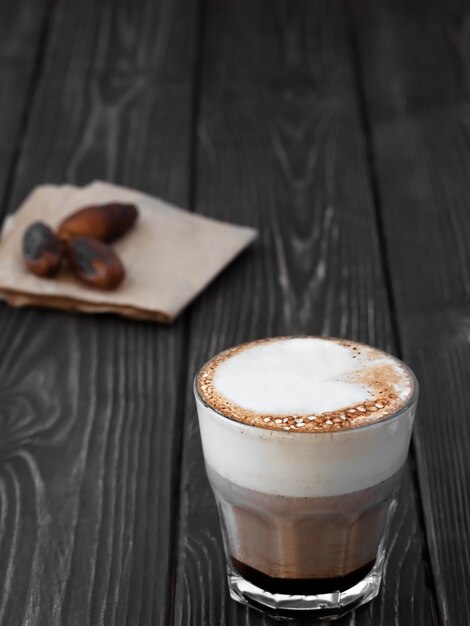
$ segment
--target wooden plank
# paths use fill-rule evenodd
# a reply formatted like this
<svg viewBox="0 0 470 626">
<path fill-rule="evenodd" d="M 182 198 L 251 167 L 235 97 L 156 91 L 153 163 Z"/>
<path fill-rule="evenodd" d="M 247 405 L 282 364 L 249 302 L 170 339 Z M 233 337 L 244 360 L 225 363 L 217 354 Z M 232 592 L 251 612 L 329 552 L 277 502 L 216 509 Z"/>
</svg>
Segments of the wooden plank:
<svg viewBox="0 0 470 626">
<path fill-rule="evenodd" d="M 468 34 L 470 11 L 468 3 L 427 2 L 416 0 L 412 2 L 381 0 L 373 4 L 364 2 L 353 4 L 365 87 L 365 93 L 377 166 L 383 226 L 404 353 L 416 372 L 421 384 L 421 408 L 415 433 L 419 480 L 423 500 L 427 533 L 441 619 L 446 624 L 470 624 L 470 502 L 469 498 L 470 466 L 468 461 L 470 393 L 468 387 L 470 348 L 468 332 L 470 282 L 468 244 L 470 229 L 468 166 L 470 162 L 468 107 L 468 88 L 470 77 Z"/>
<path fill-rule="evenodd" d="M 175 493 L 179 485 L 178 451 L 180 444 L 181 409 L 178 386 L 186 372 L 184 320 L 170 328 L 101 316 L 79 316 L 40 311 L 16 311 L 0 308 L 2 383 L 0 489 L 0 578 L 0 622 L 7 624 L 168 624 L 171 619 L 172 557 Z M 10 209 L 14 209 L 35 184 L 46 182 L 84 183 L 98 177 L 131 185 L 187 206 L 188 200 L 192 81 L 191 68 L 194 51 L 195 3 L 177 1 L 132 3 L 65 0 L 57 6 L 17 168 Z"/>
<path fill-rule="evenodd" d="M 254 248 L 230 267 L 193 307 L 190 329 L 190 375 L 209 357 L 227 346 L 257 337 L 302 332 L 332 334 L 359 339 L 389 349 L 394 349 L 361 128 L 358 115 L 346 19 L 339 3 L 299 1 L 271 4 L 269 12 L 261 0 L 243 4 L 226 0 L 207 2 L 204 38 L 203 86 L 198 149 L 197 210 L 203 214 L 256 227 L 261 235 Z M 205 475 L 196 417 L 188 379 L 183 466 L 180 545 L 176 595 L 176 625 L 265 624 L 269 621 L 229 600 L 216 509 Z M 379 599 L 341 623 L 362 624 L 435 624 L 432 593 L 428 586 L 423 537 L 412 479 L 408 472 L 394 526 L 385 584 Z"/>
<path fill-rule="evenodd" d="M 16 161 L 18 144 L 21 139 L 25 117 L 28 107 L 28 101 L 37 78 L 38 62 L 42 54 L 43 43 L 47 30 L 50 17 L 47 0 L 39 0 L 35 2 L 23 2 L 19 3 L 2 0 L 0 4 L 0 74 L 2 81 L 2 87 L 0 91 L 0 161 L 3 165 L 0 169 L 0 196 L 2 204 L 0 211 L 0 217 L 5 209 L 4 200 L 8 192 L 10 175 Z"/>
</svg>

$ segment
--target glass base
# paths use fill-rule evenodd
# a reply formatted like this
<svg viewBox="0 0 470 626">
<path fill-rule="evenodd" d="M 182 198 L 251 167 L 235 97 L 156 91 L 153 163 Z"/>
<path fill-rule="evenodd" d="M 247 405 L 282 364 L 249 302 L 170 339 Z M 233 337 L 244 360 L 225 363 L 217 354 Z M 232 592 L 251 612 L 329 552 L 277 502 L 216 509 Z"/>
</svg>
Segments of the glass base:
<svg viewBox="0 0 470 626">
<path fill-rule="evenodd" d="M 314 595 L 294 595 L 274 594 L 266 591 L 256 586 L 242 577 L 228 565 L 228 585 L 232 599 L 268 614 L 275 619 L 306 617 L 313 613 L 318 618 L 338 619 L 350 611 L 368 602 L 378 595 L 383 569 L 383 558 L 381 563 L 376 563 L 368 575 L 350 589 Z"/>
</svg>

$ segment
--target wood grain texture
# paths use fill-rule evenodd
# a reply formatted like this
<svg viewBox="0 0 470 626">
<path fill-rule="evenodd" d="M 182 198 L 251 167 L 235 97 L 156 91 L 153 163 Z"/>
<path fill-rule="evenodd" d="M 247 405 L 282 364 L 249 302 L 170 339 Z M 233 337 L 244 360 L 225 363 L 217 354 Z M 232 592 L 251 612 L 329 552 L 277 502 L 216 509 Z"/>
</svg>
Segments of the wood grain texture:
<svg viewBox="0 0 470 626">
<path fill-rule="evenodd" d="M 178 479 L 179 420 L 178 384 L 184 372 L 184 321 L 169 328 L 100 316 L 81 316 L 29 310 L 15 311 L 0 307 L 1 378 L 0 382 L 0 623 L 10 625 L 167 624 L 171 621 L 172 557 L 174 505 Z M 93 2 L 65 0 L 56 6 L 36 91 L 32 100 L 9 205 L 12 211 L 36 183 L 69 181 L 80 184 L 99 177 L 132 185 L 184 205 L 188 203 L 190 132 L 195 3 L 169 0 L 141 2 Z M 2 155 L 1 169 L 8 168 L 8 154 Z"/>
<path fill-rule="evenodd" d="M 205 475 L 196 417 L 190 390 L 190 378 L 207 358 L 227 346 L 257 337 L 301 332 L 330 334 L 359 339 L 390 350 L 394 348 L 361 126 L 359 119 L 346 20 L 341 5 L 326 1 L 273 2 L 269 11 L 261 0 L 241 5 L 231 0 L 207 1 L 206 5 L 203 87 L 198 131 L 197 210 L 206 215 L 259 228 L 260 237 L 254 248 L 232 266 L 193 306 L 190 327 L 190 356 L 183 461 L 180 545 L 175 606 L 176 625 L 269 624 L 270 620 L 231 601 L 226 588 L 224 561 L 216 509 Z M 412 476 L 408 471 L 394 525 L 384 587 L 378 600 L 339 623 L 350 624 L 432 624 L 436 621 Z"/>
<path fill-rule="evenodd" d="M 441 619 L 446 624 L 470 624 L 470 500 L 470 464 L 468 460 L 470 394 L 468 386 L 470 347 L 468 327 L 470 295 L 469 255 L 470 219 L 469 206 L 470 123 L 469 110 L 470 52 L 469 43 L 470 7 L 465 2 L 391 2 L 381 0 L 373 4 L 362 2 L 353 5 L 363 69 L 365 92 L 377 167 L 383 226 L 404 353 L 419 378 L 422 394 L 415 434 L 419 480 L 424 506 L 426 526 Z"/>
<path fill-rule="evenodd" d="M 0 160 L 2 164 L 0 171 L 0 217 L 4 214 L 6 207 L 5 199 L 10 188 L 11 174 L 15 165 L 24 126 L 24 121 L 27 114 L 30 98 L 36 84 L 38 66 L 51 15 L 48 0 L 39 0 L 35 2 L 13 2 L 2 0 L 0 4 L 0 74 L 2 82 L 0 93 Z"/>
</svg>

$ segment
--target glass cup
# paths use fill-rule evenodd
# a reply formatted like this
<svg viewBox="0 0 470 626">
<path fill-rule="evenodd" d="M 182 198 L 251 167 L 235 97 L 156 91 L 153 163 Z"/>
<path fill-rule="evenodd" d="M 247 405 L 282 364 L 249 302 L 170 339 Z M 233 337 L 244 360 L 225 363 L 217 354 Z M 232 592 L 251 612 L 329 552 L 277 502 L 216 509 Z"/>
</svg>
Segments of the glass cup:
<svg viewBox="0 0 470 626">
<path fill-rule="evenodd" d="M 309 612 L 328 617 L 339 617 L 374 598 L 378 594 L 384 566 L 387 537 L 392 517 L 397 505 L 397 493 L 411 438 L 413 421 L 418 397 L 418 384 L 412 372 L 405 366 L 414 384 L 410 398 L 400 410 L 375 423 L 335 432 L 287 432 L 260 428 L 235 421 L 218 412 L 204 401 L 198 391 L 197 376 L 194 387 L 203 451 L 208 478 L 217 502 L 227 563 L 228 586 L 233 599 L 276 616 L 304 615 Z"/>
</svg>

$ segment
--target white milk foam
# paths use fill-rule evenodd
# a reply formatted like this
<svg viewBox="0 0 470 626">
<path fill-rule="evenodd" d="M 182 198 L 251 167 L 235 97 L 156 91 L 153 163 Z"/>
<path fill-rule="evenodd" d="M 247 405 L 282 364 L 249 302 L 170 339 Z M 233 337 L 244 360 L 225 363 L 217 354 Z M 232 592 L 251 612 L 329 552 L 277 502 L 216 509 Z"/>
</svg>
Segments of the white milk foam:
<svg viewBox="0 0 470 626">
<path fill-rule="evenodd" d="M 351 348 L 333 341 L 319 338 L 294 338 L 257 344 L 221 362 L 215 371 L 214 388 L 218 393 L 243 408 L 259 414 L 284 415 L 301 415 L 322 413 L 352 406 L 368 401 L 373 397 L 373 393 L 366 384 L 347 378 L 353 373 L 359 373 L 371 366 L 386 363 L 398 371 L 399 367 L 396 360 L 381 352 L 363 347 L 360 354 Z M 394 388 L 404 400 L 410 393 L 410 380 L 399 372 L 400 381 Z M 372 361 L 369 352 L 373 355 Z"/>
<path fill-rule="evenodd" d="M 393 404 L 398 415 L 387 420 L 381 411 L 362 427 L 350 426 L 341 430 L 334 430 L 336 423 L 323 432 L 297 430 L 293 427 L 288 431 L 272 428 L 261 419 L 259 427 L 246 421 L 223 416 L 219 406 L 213 407 L 207 397 L 196 388 L 196 400 L 205 462 L 218 474 L 237 485 L 265 493 L 293 497 L 310 497 L 333 496 L 355 492 L 380 483 L 398 471 L 406 460 L 411 434 L 417 395 L 414 379 L 409 369 L 388 354 L 360 344 L 345 345 L 341 340 L 334 341 L 318 338 L 287 338 L 243 346 L 213 359 L 219 360 L 211 372 L 217 397 L 228 398 L 251 414 L 300 415 L 333 411 L 362 402 L 371 397 L 371 387 L 365 382 L 348 380 L 350 374 L 367 369 L 369 362 L 392 364 L 401 375 L 393 379 L 396 398 Z M 358 345 L 362 355 L 353 357 Z M 200 373 L 207 371 L 207 364 Z"/>
</svg>

